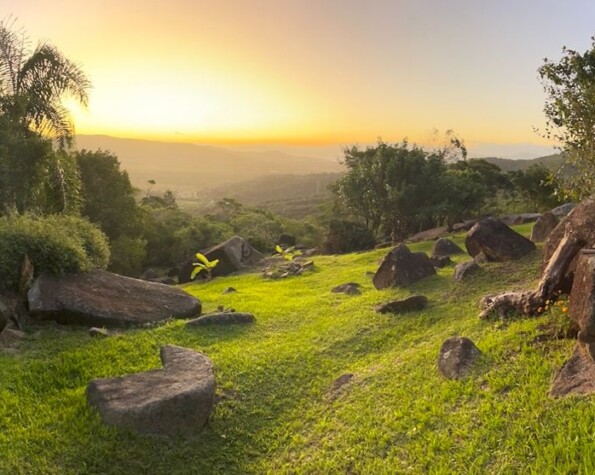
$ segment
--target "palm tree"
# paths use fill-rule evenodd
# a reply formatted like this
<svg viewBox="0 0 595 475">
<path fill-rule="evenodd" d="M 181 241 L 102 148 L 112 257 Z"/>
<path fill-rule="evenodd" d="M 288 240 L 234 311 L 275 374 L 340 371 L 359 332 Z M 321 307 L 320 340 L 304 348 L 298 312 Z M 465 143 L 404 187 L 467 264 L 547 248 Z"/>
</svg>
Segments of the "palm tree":
<svg viewBox="0 0 595 475">
<path fill-rule="evenodd" d="M 69 114 L 62 102 L 64 95 L 70 95 L 85 107 L 89 101 L 87 92 L 90 87 L 90 82 L 79 66 L 67 58 L 53 45 L 46 43 L 39 43 L 33 51 L 30 50 L 28 39 L 22 30 L 13 30 L 14 21 L 7 20 L 0 22 L 0 111 L 17 125 L 46 135 L 55 136 L 62 147 L 70 143 L 74 130 Z"/>
</svg>

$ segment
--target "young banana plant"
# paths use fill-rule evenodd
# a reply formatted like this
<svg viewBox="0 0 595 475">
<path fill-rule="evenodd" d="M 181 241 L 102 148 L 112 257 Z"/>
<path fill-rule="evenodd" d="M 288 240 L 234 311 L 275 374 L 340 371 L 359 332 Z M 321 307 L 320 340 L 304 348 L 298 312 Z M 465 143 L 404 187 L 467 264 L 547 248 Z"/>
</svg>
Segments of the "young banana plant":
<svg viewBox="0 0 595 475">
<path fill-rule="evenodd" d="M 203 271 L 207 274 L 207 280 L 211 280 L 211 272 L 214 267 L 219 263 L 219 258 L 212 261 L 209 261 L 207 257 L 200 253 L 196 253 L 196 257 L 199 262 L 194 262 L 193 264 L 194 268 L 190 277 L 193 281 L 199 273 Z"/>
</svg>

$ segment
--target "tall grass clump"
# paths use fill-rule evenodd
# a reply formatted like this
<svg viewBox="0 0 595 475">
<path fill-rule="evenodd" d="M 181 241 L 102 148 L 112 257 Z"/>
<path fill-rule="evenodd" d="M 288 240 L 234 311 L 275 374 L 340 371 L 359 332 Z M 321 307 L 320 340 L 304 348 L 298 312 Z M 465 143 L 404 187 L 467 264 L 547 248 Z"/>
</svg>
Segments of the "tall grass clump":
<svg viewBox="0 0 595 475">
<path fill-rule="evenodd" d="M 107 237 L 95 226 L 81 217 L 62 215 L 41 216 L 27 215 L 0 217 L 0 288 L 14 288 L 18 285 L 21 265 L 26 254 L 34 267 L 36 276 L 45 272 L 58 275 L 70 272 L 85 271 L 95 268 L 105 268 L 109 261 L 110 252 Z"/>
</svg>

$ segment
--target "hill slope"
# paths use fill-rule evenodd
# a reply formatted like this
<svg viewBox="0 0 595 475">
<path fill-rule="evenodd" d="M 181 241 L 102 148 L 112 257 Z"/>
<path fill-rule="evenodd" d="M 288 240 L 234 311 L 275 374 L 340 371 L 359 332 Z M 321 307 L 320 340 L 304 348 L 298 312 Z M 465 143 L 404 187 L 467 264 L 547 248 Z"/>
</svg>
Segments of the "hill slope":
<svg viewBox="0 0 595 475">
<path fill-rule="evenodd" d="M 462 285 L 452 280 L 452 265 L 408 289 L 375 290 L 365 272 L 375 270 L 386 250 L 340 256 L 317 256 L 314 271 L 279 281 L 264 280 L 259 274 L 244 274 L 186 286 L 186 290 L 200 297 L 207 312 L 221 305 L 255 313 L 257 321 L 251 326 L 187 328 L 178 320 L 160 327 L 124 331 L 119 335 L 101 340 L 91 339 L 85 329 L 42 325 L 16 354 L 0 353 L 0 444 L 5 447 L 0 462 L 0 473 L 59 474 L 150 473 L 154 474 L 193 473 L 257 474 L 266 473 L 553 473 L 595 473 L 595 457 L 592 450 L 595 407 L 589 397 L 555 401 L 546 396 L 552 376 L 569 355 L 574 342 L 567 340 L 538 341 L 541 325 L 559 322 L 553 315 L 502 322 L 478 320 L 477 300 L 486 294 L 532 286 L 538 277 L 539 254 L 506 264 L 489 263 L 473 280 Z M 171 441 L 132 434 L 104 426 L 85 401 L 85 387 L 91 378 L 126 374 L 159 367 L 158 350 L 163 344 L 176 344 L 204 352 L 213 360 L 220 400 L 208 425 L 196 439 Z M 470 337 L 484 353 L 480 364 L 466 380 L 446 381 L 435 367 L 441 342 L 454 334 Z M 425 311 L 397 316 L 376 314 L 373 305 L 415 293 L 425 294 L 431 303 Z M 356 296 L 329 293 L 333 286 L 350 281 L 361 282 L 363 294 Z M 433 243 L 411 245 L 414 251 L 428 251 Z M 237 293 L 221 294 L 228 285 L 238 289 Z M 454 261 L 468 260 L 468 256 L 457 256 Z"/>
<path fill-rule="evenodd" d="M 498 166 L 502 169 L 503 172 L 521 170 L 525 170 L 535 164 L 540 164 L 553 171 L 557 170 L 563 164 L 563 156 L 560 153 L 531 159 L 517 159 L 517 160 L 492 157 L 485 158 L 485 160 Z"/>
<path fill-rule="evenodd" d="M 155 180 L 157 184 L 156 189 L 163 190 L 167 188 L 178 191 L 194 192 L 205 187 L 211 187 L 223 184 L 249 180 L 259 176 L 291 173 L 296 174 L 337 172 L 342 168 L 338 162 L 322 159 L 291 155 L 276 151 L 262 152 L 238 152 L 219 147 L 178 143 L 171 143 L 90 135 L 77 135 L 76 140 L 77 149 L 95 150 L 99 148 L 110 151 L 118 156 L 123 169 L 127 170 L 134 186 L 146 189 L 148 180 Z"/>
</svg>

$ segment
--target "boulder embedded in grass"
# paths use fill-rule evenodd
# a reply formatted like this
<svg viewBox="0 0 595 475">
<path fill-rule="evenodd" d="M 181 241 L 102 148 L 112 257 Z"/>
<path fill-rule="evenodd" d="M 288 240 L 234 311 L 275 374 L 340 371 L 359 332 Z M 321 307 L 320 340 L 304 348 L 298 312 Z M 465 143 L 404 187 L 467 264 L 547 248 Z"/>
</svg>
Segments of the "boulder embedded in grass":
<svg viewBox="0 0 595 475">
<path fill-rule="evenodd" d="M 400 244 L 393 249 L 385 256 L 373 278 L 374 285 L 378 290 L 394 286 L 405 287 L 423 278 L 437 274 L 428 256 L 422 252 L 412 253 L 406 245 Z"/>
<path fill-rule="evenodd" d="M 487 218 L 478 222 L 468 233 L 465 242 L 466 247 L 469 254 L 474 257 L 481 253 L 485 255 L 488 261 L 496 262 L 500 262 L 518 259 L 532 252 L 536 249 L 535 244 L 531 241 L 513 230 L 501 221 L 493 218 Z"/>
<path fill-rule="evenodd" d="M 360 284 L 355 282 L 351 282 L 334 287 L 331 291 L 333 293 L 343 293 L 349 295 L 357 295 L 361 294 Z"/>
<path fill-rule="evenodd" d="M 461 263 L 456 266 L 454 272 L 454 279 L 458 282 L 467 280 L 472 275 L 480 271 L 482 269 L 474 260 L 462 263 Z"/>
<path fill-rule="evenodd" d="M 446 340 L 441 347 L 438 362 L 438 367 L 441 373 L 448 379 L 458 379 L 462 378 L 468 374 L 475 363 L 481 352 L 470 339 L 463 337 L 453 337 Z"/>
<path fill-rule="evenodd" d="M 32 315 L 41 319 L 49 319 L 65 324 L 77 324 L 101 327 L 116 327 L 139 326 L 161 322 L 173 318 L 190 318 L 200 315 L 202 305 L 198 299 L 177 288 L 165 285 L 122 276 L 104 271 L 96 270 L 61 276 L 43 275 L 36 279 L 28 294 L 29 311 Z"/>
<path fill-rule="evenodd" d="M 219 325 L 242 324 L 252 323 L 255 322 L 255 318 L 253 314 L 249 313 L 233 312 L 218 312 L 202 316 L 196 319 L 190 320 L 186 323 L 187 327 L 210 325 Z"/>
<path fill-rule="evenodd" d="M 458 254 L 462 254 L 465 252 L 455 243 L 451 239 L 445 238 L 439 238 L 435 243 L 432 250 L 432 257 L 447 256 Z"/>
<path fill-rule="evenodd" d="M 393 301 L 377 306 L 376 311 L 383 314 L 388 313 L 398 314 L 423 310 L 428 304 L 427 296 L 419 295 L 414 295 L 402 300 Z"/>
<path fill-rule="evenodd" d="M 164 368 L 125 376 L 92 380 L 87 387 L 87 402 L 97 408 L 104 423 L 142 433 L 170 436 L 193 436 L 204 426 L 213 410 L 215 395 L 215 381 L 212 362 L 206 355 L 189 349 L 171 345 L 161 347 L 160 355 Z"/>
</svg>

